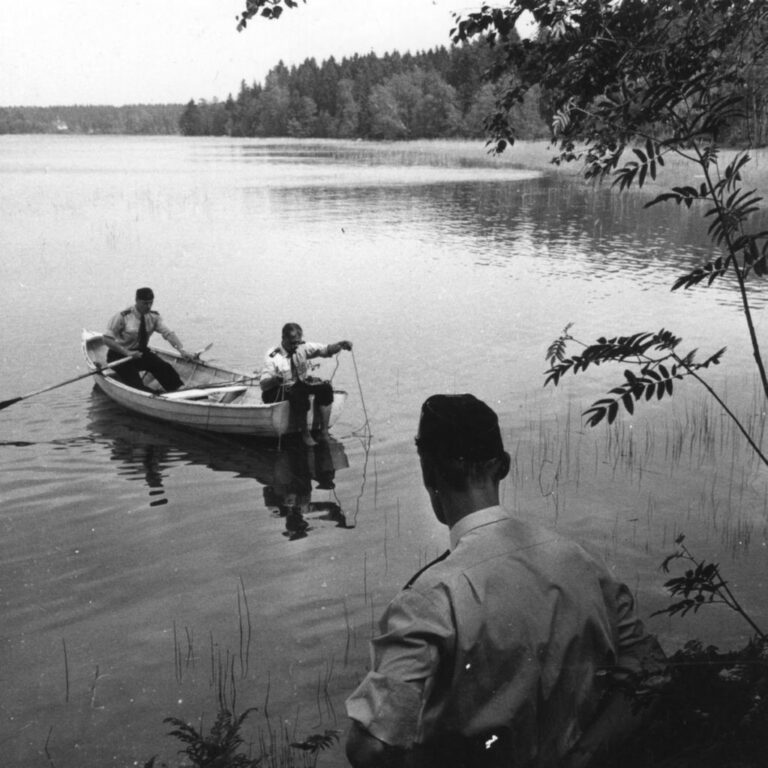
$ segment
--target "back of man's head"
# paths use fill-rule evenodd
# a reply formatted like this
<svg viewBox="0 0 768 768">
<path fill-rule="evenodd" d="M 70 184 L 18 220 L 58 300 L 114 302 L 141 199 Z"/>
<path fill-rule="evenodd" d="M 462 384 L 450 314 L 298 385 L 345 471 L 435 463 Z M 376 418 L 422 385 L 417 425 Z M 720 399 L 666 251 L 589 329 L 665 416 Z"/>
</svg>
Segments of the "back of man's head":
<svg viewBox="0 0 768 768">
<path fill-rule="evenodd" d="M 437 394 L 427 398 L 422 407 L 416 443 L 421 460 L 434 463 L 441 475 L 455 487 L 462 487 L 474 476 L 482 473 L 483 469 L 498 459 L 506 459 L 497 414 L 486 404 L 471 394 L 461 394 L 455 395 Z"/>
</svg>

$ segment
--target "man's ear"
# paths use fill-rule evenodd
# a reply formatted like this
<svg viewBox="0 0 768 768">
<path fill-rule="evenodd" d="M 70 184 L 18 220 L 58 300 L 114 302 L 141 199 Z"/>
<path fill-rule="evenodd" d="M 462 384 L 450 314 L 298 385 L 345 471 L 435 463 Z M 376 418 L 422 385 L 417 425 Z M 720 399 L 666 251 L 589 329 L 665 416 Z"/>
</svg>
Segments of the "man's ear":
<svg viewBox="0 0 768 768">
<path fill-rule="evenodd" d="M 511 458 L 508 452 L 504 452 L 501 458 L 495 460 L 496 464 L 495 470 L 494 479 L 499 482 L 507 476 L 509 472 L 511 464 Z"/>
<path fill-rule="evenodd" d="M 423 483 L 426 489 L 431 490 L 435 490 L 437 486 L 437 470 L 435 464 L 428 457 L 420 456 L 420 460 L 421 466 Z"/>
</svg>

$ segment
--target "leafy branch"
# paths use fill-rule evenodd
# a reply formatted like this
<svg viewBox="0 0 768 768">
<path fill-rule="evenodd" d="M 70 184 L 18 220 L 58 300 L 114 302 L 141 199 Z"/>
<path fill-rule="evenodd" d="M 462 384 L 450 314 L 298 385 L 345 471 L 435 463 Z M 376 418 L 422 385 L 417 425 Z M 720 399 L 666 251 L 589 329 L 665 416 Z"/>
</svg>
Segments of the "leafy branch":
<svg viewBox="0 0 768 768">
<path fill-rule="evenodd" d="M 702 376 L 700 372 L 719 363 L 726 350 L 722 348 L 702 361 L 696 361 L 697 348 L 682 355 L 676 350 L 683 340 L 663 328 L 655 333 L 643 332 L 628 336 L 609 338 L 601 337 L 593 344 L 587 345 L 570 335 L 570 322 L 549 347 L 546 354 L 550 367 L 546 372 L 544 386 L 550 383 L 557 386 L 564 375 L 584 372 L 587 368 L 609 362 L 633 366 L 638 372 L 626 367 L 623 372 L 624 381 L 609 390 L 608 397 L 597 399 L 584 413 L 587 425 L 593 427 L 605 420 L 610 424 L 614 422 L 623 407 L 630 415 L 634 414 L 636 405 L 640 401 L 660 400 L 673 394 L 676 382 L 690 376 L 703 386 L 735 424 L 761 461 L 768 466 L 768 458 L 737 416 L 722 398 Z M 567 355 L 567 342 L 575 342 L 583 348 L 581 354 Z"/>
<path fill-rule="evenodd" d="M 237 31 L 241 31 L 246 28 L 249 20 L 258 14 L 266 19 L 275 20 L 279 19 L 283 12 L 284 8 L 294 8 L 298 7 L 298 0 L 246 0 L 244 9 L 238 17 Z"/>
<path fill-rule="evenodd" d="M 623 371 L 625 381 L 610 390 L 611 397 L 603 398 L 595 402 L 586 412 L 588 426 L 595 426 L 606 418 L 610 424 L 615 420 L 621 404 L 630 414 L 634 413 L 635 403 L 640 400 L 661 399 L 672 394 L 675 380 L 680 380 L 710 366 L 719 364 L 724 348 L 701 362 L 695 362 L 696 349 L 681 357 L 675 351 L 682 341 L 664 328 L 655 333 L 643 332 L 628 336 L 608 338 L 601 337 L 594 344 L 586 345 L 569 334 L 570 323 L 549 348 L 546 355 L 551 367 L 546 373 L 545 386 L 551 382 L 556 386 L 566 373 L 578 374 L 591 366 L 611 362 L 633 365 L 638 371 L 637 375 L 629 367 Z M 566 356 L 566 346 L 568 341 L 574 341 L 583 347 L 581 354 Z"/>
<path fill-rule="evenodd" d="M 669 564 L 676 560 L 686 560 L 693 566 L 686 570 L 683 576 L 673 578 L 665 582 L 664 586 L 672 596 L 680 599 L 663 609 L 656 611 L 651 615 L 665 614 L 672 616 L 679 614 L 683 616 L 692 611 L 696 614 L 704 605 L 722 604 L 739 614 L 749 625 L 761 640 L 768 641 L 768 637 L 741 605 L 722 576 L 717 563 L 708 563 L 696 559 L 683 542 L 685 537 L 681 533 L 674 542 L 679 546 L 677 550 L 665 558 L 661 566 L 664 573 L 669 573 Z"/>
</svg>

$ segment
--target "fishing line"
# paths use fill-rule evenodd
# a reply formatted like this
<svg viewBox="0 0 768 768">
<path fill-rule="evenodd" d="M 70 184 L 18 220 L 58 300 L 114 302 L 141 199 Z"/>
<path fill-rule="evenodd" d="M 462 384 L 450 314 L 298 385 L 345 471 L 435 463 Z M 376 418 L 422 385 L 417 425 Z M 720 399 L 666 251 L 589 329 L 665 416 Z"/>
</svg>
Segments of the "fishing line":
<svg viewBox="0 0 768 768">
<path fill-rule="evenodd" d="M 360 396 L 365 420 L 364 426 L 352 433 L 356 434 L 361 432 L 369 436 L 371 435 L 368 416 L 364 398 L 362 388 L 355 357 L 354 350 L 350 349 L 351 354 Z"/>
</svg>

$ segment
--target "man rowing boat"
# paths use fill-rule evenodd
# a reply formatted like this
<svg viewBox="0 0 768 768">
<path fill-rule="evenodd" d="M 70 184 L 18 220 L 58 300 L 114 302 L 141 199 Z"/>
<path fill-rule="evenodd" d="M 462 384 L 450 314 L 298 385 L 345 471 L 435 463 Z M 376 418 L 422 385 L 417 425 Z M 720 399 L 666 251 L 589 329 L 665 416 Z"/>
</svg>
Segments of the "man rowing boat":
<svg viewBox="0 0 768 768">
<path fill-rule="evenodd" d="M 143 287 L 136 291 L 134 305 L 114 315 L 109 321 L 108 332 L 103 335 L 104 342 L 108 347 L 107 362 L 113 362 L 119 358 L 132 356 L 133 360 L 115 369 L 115 373 L 122 382 L 132 387 L 145 391 L 149 389 L 142 381 L 141 373 L 148 370 L 166 391 L 175 391 L 184 384 L 174 367 L 162 359 L 148 348 L 149 337 L 157 330 L 185 359 L 191 359 L 195 356 L 186 351 L 176 334 L 167 326 L 158 312 L 152 309 L 154 294 L 151 288 Z"/>
</svg>

